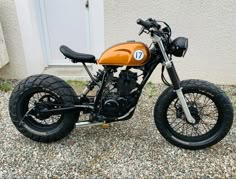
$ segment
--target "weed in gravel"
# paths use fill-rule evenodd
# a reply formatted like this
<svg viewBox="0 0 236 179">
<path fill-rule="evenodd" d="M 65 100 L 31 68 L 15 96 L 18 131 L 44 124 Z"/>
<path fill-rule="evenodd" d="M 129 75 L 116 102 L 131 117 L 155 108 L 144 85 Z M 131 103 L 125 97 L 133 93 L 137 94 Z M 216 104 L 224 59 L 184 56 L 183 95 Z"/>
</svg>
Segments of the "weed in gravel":
<svg viewBox="0 0 236 179">
<path fill-rule="evenodd" d="M 75 90 L 77 94 L 80 94 L 83 90 L 88 82 L 87 81 L 83 81 L 71 80 L 67 80 L 69 81 L 65 81 L 70 85 L 71 85 L 74 90 Z"/>
<path fill-rule="evenodd" d="M 13 87 L 12 88 L 12 84 L 7 81 L 0 81 L 0 91 L 6 92 L 11 91 Z"/>
<path fill-rule="evenodd" d="M 152 82 L 148 82 L 146 87 L 147 93 L 149 97 L 150 98 L 156 95 L 157 91 L 156 93 L 157 89 L 156 91 L 156 85 Z"/>
</svg>

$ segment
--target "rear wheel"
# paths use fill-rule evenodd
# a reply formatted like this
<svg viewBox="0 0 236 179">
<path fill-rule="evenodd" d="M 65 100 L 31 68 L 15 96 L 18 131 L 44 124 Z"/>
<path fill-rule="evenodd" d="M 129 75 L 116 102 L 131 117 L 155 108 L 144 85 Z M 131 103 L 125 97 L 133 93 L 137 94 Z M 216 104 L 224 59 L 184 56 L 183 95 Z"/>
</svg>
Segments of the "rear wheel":
<svg viewBox="0 0 236 179">
<path fill-rule="evenodd" d="M 76 94 L 72 88 L 65 82 L 59 78 L 49 75 L 37 75 L 29 77 L 18 84 L 13 91 L 10 98 L 9 105 L 9 110 L 11 118 L 14 124 L 19 131 L 25 136 L 33 140 L 47 143 L 59 140 L 67 135 L 74 129 L 75 123 L 78 119 L 78 114 L 73 113 L 69 113 L 57 115 L 49 116 L 37 116 L 37 111 L 46 109 L 47 110 L 60 108 L 62 106 L 69 106 L 74 105 L 77 101 Z"/>
<path fill-rule="evenodd" d="M 197 80 L 187 80 L 181 82 L 182 90 L 191 114 L 195 118 L 196 122 L 192 124 L 188 122 L 175 92 L 174 92 L 172 87 L 167 88 L 162 94 L 159 98 L 156 104 L 154 114 L 155 122 L 158 129 L 165 139 L 176 146 L 188 149 L 202 149 L 214 145 L 225 137 L 229 131 L 232 125 L 233 119 L 233 108 L 231 102 L 221 89 L 217 87 L 213 84 L 205 81 Z"/>
</svg>

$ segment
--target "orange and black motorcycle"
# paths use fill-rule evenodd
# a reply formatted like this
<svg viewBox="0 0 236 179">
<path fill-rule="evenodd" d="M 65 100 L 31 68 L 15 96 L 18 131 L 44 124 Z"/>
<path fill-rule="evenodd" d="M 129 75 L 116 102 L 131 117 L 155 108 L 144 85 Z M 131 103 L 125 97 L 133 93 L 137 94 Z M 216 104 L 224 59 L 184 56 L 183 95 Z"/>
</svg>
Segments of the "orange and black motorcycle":
<svg viewBox="0 0 236 179">
<path fill-rule="evenodd" d="M 144 32 L 151 35 L 152 43 L 149 49 L 144 43 L 135 41 L 118 44 L 105 51 L 97 61 L 93 55 L 78 53 L 65 46 L 60 47 L 61 52 L 74 63 L 82 63 L 84 67 L 91 79 L 81 95 L 77 96 L 74 90 L 66 82 L 59 78 L 51 75 L 44 74 L 31 76 L 23 80 L 16 86 L 11 95 L 9 103 L 9 110 L 12 121 L 18 130 L 27 137 L 33 140 L 43 142 L 51 142 L 59 140 L 69 134 L 75 126 L 80 127 L 84 126 L 101 125 L 130 119 L 133 115 L 140 96 L 144 87 L 152 73 L 158 64 L 162 64 L 162 73 L 161 77 L 164 83 L 169 86 L 160 96 L 156 103 L 154 110 L 154 118 L 157 129 L 165 139 L 174 145 L 188 149 L 201 149 L 214 145 L 225 137 L 231 128 L 233 120 L 233 108 L 229 99 L 221 89 L 213 84 L 202 80 L 190 80 L 180 81 L 176 71 L 172 60 L 172 56 L 183 57 L 188 49 L 188 42 L 187 38 L 179 37 L 173 40 L 171 38 L 171 29 L 167 23 L 149 18 L 145 20 L 138 19 L 137 24 L 142 26 L 139 36 Z M 88 63 L 93 63 L 102 66 L 104 70 L 98 70 L 97 75 L 92 75 L 86 65 Z M 171 86 L 167 81 L 163 73 L 166 68 L 171 81 Z M 78 119 L 83 114 L 87 114 L 88 118 L 85 120 Z M 88 95 L 93 89 L 97 89 L 94 96 Z"/>
</svg>

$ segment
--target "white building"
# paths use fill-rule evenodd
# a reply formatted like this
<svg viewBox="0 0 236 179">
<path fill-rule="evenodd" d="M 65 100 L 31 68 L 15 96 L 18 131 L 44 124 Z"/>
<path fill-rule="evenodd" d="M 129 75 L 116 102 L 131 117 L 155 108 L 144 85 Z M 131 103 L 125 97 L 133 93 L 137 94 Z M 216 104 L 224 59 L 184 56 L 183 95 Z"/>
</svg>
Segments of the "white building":
<svg viewBox="0 0 236 179">
<path fill-rule="evenodd" d="M 150 42 L 148 35 L 137 36 L 140 26 L 136 25 L 136 21 L 139 17 L 145 19 L 150 17 L 168 22 L 172 28 L 174 37 L 181 36 L 189 37 L 189 49 L 185 58 L 175 58 L 175 63 L 181 79 L 196 78 L 208 80 L 216 83 L 229 84 L 236 84 L 236 19 L 236 2 L 233 0 L 222 0 L 224 1 L 211 0 L 207 1 L 203 0 L 195 1 L 177 0 L 149 0 L 143 1 L 127 0 L 125 1 L 119 0 L 32 0 L 0 0 L 0 22 L 2 26 L 5 41 L 9 58 L 9 63 L 0 69 L 0 78 L 15 78 L 20 79 L 32 74 L 41 73 L 50 73 L 58 75 L 65 78 L 81 78 L 87 76 L 80 65 L 73 65 L 68 59 L 64 59 L 59 50 L 59 46 L 64 44 L 79 52 L 86 53 L 93 53 L 98 59 L 103 50 L 114 44 L 128 40 L 145 41 L 148 45 Z M 160 81 L 160 69 L 157 69 L 152 76 L 153 83 Z M 90 66 L 91 69 L 95 70 L 96 66 Z"/>
</svg>

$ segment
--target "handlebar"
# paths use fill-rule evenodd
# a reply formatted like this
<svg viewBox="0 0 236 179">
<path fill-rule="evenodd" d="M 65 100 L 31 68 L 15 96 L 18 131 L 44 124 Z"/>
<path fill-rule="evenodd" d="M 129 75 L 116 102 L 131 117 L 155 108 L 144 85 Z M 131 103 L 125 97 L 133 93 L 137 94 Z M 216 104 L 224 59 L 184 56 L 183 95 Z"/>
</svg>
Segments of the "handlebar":
<svg viewBox="0 0 236 179">
<path fill-rule="evenodd" d="M 163 42 L 163 44 L 169 44 L 171 41 L 171 35 L 172 35 L 170 26 L 164 21 L 157 20 L 150 18 L 149 18 L 146 20 L 145 21 L 139 18 L 136 23 L 142 26 L 140 31 L 139 34 L 140 35 L 144 32 L 148 34 L 150 33 L 151 38 L 155 36 L 158 36 Z M 158 23 L 164 24 L 164 27 L 163 27 Z M 155 42 L 153 41 L 155 43 L 157 42 L 155 41 Z M 152 39 L 154 40 L 156 39 Z"/>
<path fill-rule="evenodd" d="M 137 24 L 141 25 L 142 27 L 139 33 L 140 36 L 145 30 L 149 30 L 151 28 L 156 28 L 158 31 L 161 27 L 162 26 L 158 24 L 155 19 L 150 18 L 146 20 L 145 21 L 139 18 L 137 21 Z"/>
<path fill-rule="evenodd" d="M 158 30 L 161 28 L 161 24 L 160 26 L 156 21 L 157 20 L 155 20 L 151 18 L 150 18 L 146 20 L 145 21 L 139 18 L 137 21 L 137 24 L 142 25 L 145 29 L 149 29 L 153 27 L 153 28 L 157 28 Z"/>
<path fill-rule="evenodd" d="M 149 20 L 147 20 L 145 21 L 139 18 L 137 21 L 137 24 L 141 25 L 145 28 L 147 29 L 151 28 L 152 24 Z"/>
</svg>

